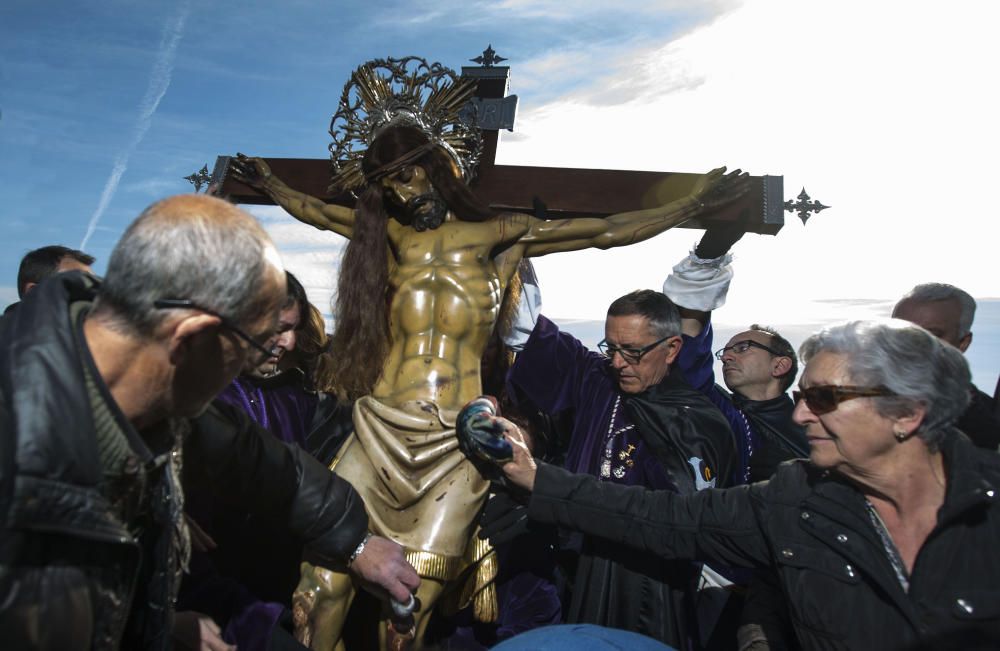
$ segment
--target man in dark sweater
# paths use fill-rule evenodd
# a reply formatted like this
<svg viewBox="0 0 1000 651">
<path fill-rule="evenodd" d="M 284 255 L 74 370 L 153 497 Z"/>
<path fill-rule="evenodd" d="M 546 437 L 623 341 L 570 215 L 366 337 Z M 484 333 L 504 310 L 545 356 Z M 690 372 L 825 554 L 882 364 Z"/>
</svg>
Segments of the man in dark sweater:
<svg viewBox="0 0 1000 651">
<path fill-rule="evenodd" d="M 922 326 L 943 341 L 957 348 L 964 353 L 972 343 L 973 335 L 971 330 L 977 303 L 968 293 L 952 285 L 941 283 L 926 283 L 915 287 L 898 301 L 893 310 L 892 316 Z M 969 406 L 955 426 L 962 431 L 979 447 L 997 451 L 1000 446 L 1000 421 L 997 417 L 993 399 L 972 384 L 970 388 L 971 400 Z"/>
<path fill-rule="evenodd" d="M 112 253 L 104 283 L 82 273 L 59 274 L 38 285 L 0 325 L 0 636 L 6 648 L 57 649 L 169 649 L 180 632 L 194 633 L 175 643 L 188 646 L 219 645 L 217 626 L 197 613 L 173 613 L 177 586 L 190 554 L 193 539 L 184 517 L 180 476 L 213 485 L 222 499 L 282 520 L 319 561 L 348 568 L 363 583 L 404 602 L 420 582 L 396 543 L 368 534 L 368 516 L 355 490 L 307 455 L 282 444 L 235 411 L 209 403 L 255 355 L 261 362 L 273 354 L 278 311 L 286 293 L 284 272 L 271 240 L 254 220 L 231 204 L 199 194 L 169 198 L 150 207 L 130 226 Z"/>
</svg>

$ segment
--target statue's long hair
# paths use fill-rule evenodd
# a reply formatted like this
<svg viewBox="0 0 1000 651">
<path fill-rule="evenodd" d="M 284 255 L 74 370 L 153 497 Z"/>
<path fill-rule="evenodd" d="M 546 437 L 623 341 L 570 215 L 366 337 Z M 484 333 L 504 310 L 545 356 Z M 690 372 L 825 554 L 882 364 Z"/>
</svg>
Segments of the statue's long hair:
<svg viewBox="0 0 1000 651">
<path fill-rule="evenodd" d="M 391 300 L 389 278 L 395 260 L 389 245 L 387 224 L 389 217 L 381 184 L 376 181 L 367 184 L 358 199 L 353 233 L 341 261 L 335 310 L 335 328 L 329 344 L 329 365 L 324 365 L 316 382 L 320 390 L 333 392 L 343 399 L 353 400 L 371 393 L 381 374 L 392 343 L 388 310 Z M 434 187 L 458 218 L 465 221 L 485 221 L 496 213 L 479 201 L 459 176 L 454 162 L 442 148 L 434 147 L 414 162 L 425 170 Z M 366 152 L 362 165 L 366 174 L 392 162 L 428 142 L 428 137 L 418 128 L 403 126 L 385 129 Z"/>
</svg>

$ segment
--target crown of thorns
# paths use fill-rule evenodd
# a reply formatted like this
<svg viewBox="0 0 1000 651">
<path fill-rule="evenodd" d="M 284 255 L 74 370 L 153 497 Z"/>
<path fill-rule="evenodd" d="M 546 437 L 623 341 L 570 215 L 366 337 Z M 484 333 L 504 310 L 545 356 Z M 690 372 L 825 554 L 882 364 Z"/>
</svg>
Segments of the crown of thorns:
<svg viewBox="0 0 1000 651">
<path fill-rule="evenodd" d="M 358 67 L 344 87 L 337 111 L 332 118 L 329 131 L 333 139 L 329 146 L 333 170 L 331 192 L 353 192 L 367 181 L 362 169 L 362 159 L 376 137 L 386 128 L 405 125 L 418 128 L 428 136 L 431 145 L 403 157 L 415 160 L 432 146 L 440 146 L 453 159 L 467 182 L 473 177 L 482 147 L 481 131 L 474 125 L 474 110 L 469 102 L 476 92 L 476 80 L 459 78 L 455 71 L 436 62 L 430 64 L 423 58 L 409 56 L 399 59 L 392 58 L 371 60 Z M 399 166 L 399 161 L 394 161 L 387 166 Z"/>
</svg>

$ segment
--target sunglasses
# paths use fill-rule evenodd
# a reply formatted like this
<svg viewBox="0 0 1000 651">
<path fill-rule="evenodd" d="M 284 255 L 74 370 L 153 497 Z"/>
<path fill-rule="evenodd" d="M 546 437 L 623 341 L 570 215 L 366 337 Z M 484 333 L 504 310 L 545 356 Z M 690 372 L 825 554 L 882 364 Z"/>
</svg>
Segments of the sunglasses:
<svg viewBox="0 0 1000 651">
<path fill-rule="evenodd" d="M 801 400 L 805 400 L 807 406 L 816 416 L 835 411 L 840 403 L 849 400 L 862 397 L 882 397 L 898 395 L 885 387 L 859 387 L 853 386 L 819 385 L 791 392 L 793 399 L 796 404 Z"/>
<path fill-rule="evenodd" d="M 744 340 L 720 349 L 714 353 L 715 357 L 721 361 L 724 354 L 730 350 L 737 354 L 744 354 L 752 347 L 758 348 L 766 351 L 772 355 L 777 356 L 783 356 L 787 357 L 788 355 L 779 352 L 765 345 L 752 340 Z"/>
<path fill-rule="evenodd" d="M 248 344 L 251 348 L 251 360 L 256 366 L 277 354 L 278 350 L 276 346 L 267 347 L 259 343 L 249 334 L 237 326 L 231 320 L 215 311 L 197 304 L 187 299 L 160 299 L 154 301 L 154 306 L 159 309 L 192 309 L 200 311 L 220 319 L 220 325 L 230 331 Z M 274 339 L 273 335 L 267 340 L 269 344 L 273 343 Z"/>
<path fill-rule="evenodd" d="M 605 339 L 600 341 L 597 345 L 598 350 L 604 355 L 610 359 L 617 353 L 620 354 L 624 361 L 630 364 L 639 364 L 643 356 L 659 345 L 675 335 L 668 335 L 648 345 L 641 348 L 619 348 L 608 343 Z"/>
</svg>

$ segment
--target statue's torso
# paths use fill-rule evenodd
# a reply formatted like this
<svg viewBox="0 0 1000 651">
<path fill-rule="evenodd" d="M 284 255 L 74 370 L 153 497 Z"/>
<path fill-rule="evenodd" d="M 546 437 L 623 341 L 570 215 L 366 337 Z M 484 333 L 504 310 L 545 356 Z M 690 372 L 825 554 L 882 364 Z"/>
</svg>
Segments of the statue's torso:
<svg viewBox="0 0 1000 651">
<path fill-rule="evenodd" d="M 496 320 L 507 279 L 502 278 L 489 254 L 496 242 L 496 228 L 492 222 L 475 223 L 447 221 L 437 229 L 419 233 L 409 228 L 390 229 L 397 262 L 390 276 L 391 300 L 389 314 L 393 341 L 382 376 L 373 392 L 375 398 L 396 405 L 415 400 L 429 401 L 444 409 L 457 409 L 481 393 L 480 361 Z"/>
</svg>

